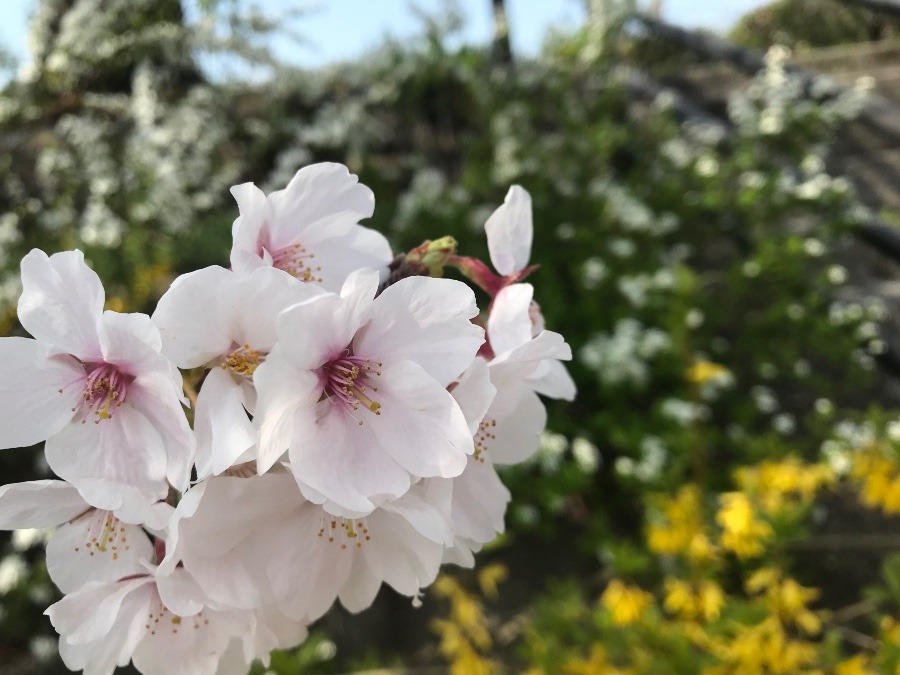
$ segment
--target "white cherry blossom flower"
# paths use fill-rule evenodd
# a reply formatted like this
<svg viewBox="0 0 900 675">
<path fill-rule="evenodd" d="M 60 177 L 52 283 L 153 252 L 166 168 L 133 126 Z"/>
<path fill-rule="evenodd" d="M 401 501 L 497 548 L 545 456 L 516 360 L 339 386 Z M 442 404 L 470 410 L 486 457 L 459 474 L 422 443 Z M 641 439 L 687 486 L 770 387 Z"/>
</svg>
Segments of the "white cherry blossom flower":
<svg viewBox="0 0 900 675">
<path fill-rule="evenodd" d="M 95 508 L 89 505 L 73 486 L 59 480 L 39 480 L 0 486 L 0 529 L 45 528 L 58 527 L 47 544 L 47 568 L 52 581 L 65 593 L 74 592 L 89 582 L 113 580 L 144 571 L 141 561 L 151 560 L 154 552 L 152 543 L 140 525 L 146 522 L 150 528 L 163 528 L 168 520 L 173 508 L 164 503 L 146 504 L 139 514 L 131 507 L 125 515 Z"/>
<path fill-rule="evenodd" d="M 559 335 L 545 330 L 543 317 L 533 299 L 534 289 L 530 283 L 511 284 L 501 290 L 494 299 L 487 324 L 488 342 L 494 355 L 492 363 L 499 364 L 519 361 L 529 371 L 524 375 L 533 390 L 548 397 L 573 401 L 576 392 L 575 384 L 560 360 L 571 360 L 571 351 Z M 558 354 L 535 358 L 541 346 L 529 343 L 540 338 L 554 345 L 547 354 L 554 354 L 553 349 L 558 349 Z"/>
<path fill-rule="evenodd" d="M 250 609 L 275 605 L 292 620 L 311 621 L 323 615 L 338 598 L 349 611 L 360 612 L 372 603 L 382 583 L 387 583 L 400 593 L 413 596 L 435 579 L 445 546 L 453 542 L 448 520 L 450 495 L 447 486 L 420 480 L 404 497 L 386 504 L 363 518 L 336 517 L 302 497 L 290 472 L 278 467 L 261 476 L 224 476 L 209 478 L 187 492 L 173 517 L 162 574 L 177 569 L 176 562 L 190 572 L 209 598 L 228 606 Z"/>
<path fill-rule="evenodd" d="M 234 639 L 252 633 L 254 626 L 252 613 L 210 606 L 197 585 L 183 568 L 165 576 L 157 575 L 153 566 L 149 564 L 143 572 L 116 580 L 90 582 L 53 605 L 45 612 L 60 635 L 60 656 L 70 669 L 105 675 L 132 661 L 137 670 L 146 675 L 166 675 L 174 672 L 201 675 L 217 673 L 222 657 Z"/>
<path fill-rule="evenodd" d="M 12 371 L 0 386 L 0 402 L 6 415 L 0 429 L 0 448 L 31 445 L 46 439 L 45 456 L 54 473 L 77 486 L 89 484 L 103 493 L 103 486 L 129 486 L 152 498 L 165 498 L 170 483 L 182 489 L 187 485 L 193 450 L 193 438 L 183 410 L 180 375 L 162 354 L 159 332 L 147 315 L 103 312 L 104 292 L 99 278 L 85 263 L 81 251 L 60 252 L 51 257 L 35 249 L 22 260 L 23 291 L 17 308 L 21 324 L 34 338 L 0 338 L 0 357 Z"/>
<path fill-rule="evenodd" d="M 379 503 L 405 495 L 414 477 L 455 476 L 462 472 L 473 445 L 464 416 L 446 387 L 470 364 L 483 340 L 483 330 L 469 321 L 478 312 L 471 289 L 454 280 L 414 277 L 403 279 L 375 298 L 379 275 L 368 269 L 349 276 L 340 293 L 319 296 L 282 312 L 276 323 L 279 341 L 253 375 L 259 396 L 254 423 L 260 431 L 258 469 L 263 473 L 289 449 L 291 467 L 305 497 L 338 516 L 355 517 L 371 513 Z"/>
<path fill-rule="evenodd" d="M 386 239 L 376 231 L 360 226 L 359 221 L 372 215 L 374 208 L 374 195 L 344 165 L 331 163 L 321 163 L 305 167 L 298 172 L 285 189 L 266 195 L 251 182 L 236 186 L 231 189 L 241 212 L 233 227 L 232 268 L 238 272 L 248 272 L 260 266 L 274 266 L 289 273 L 302 281 L 315 283 L 331 291 L 338 291 L 346 278 L 354 270 L 367 267 L 384 271 L 393 257 Z"/>
<path fill-rule="evenodd" d="M 221 473 L 233 465 L 251 460 L 257 436 L 245 411 L 253 412 L 257 400 L 251 377 L 259 364 L 263 362 L 276 341 L 275 320 L 280 311 L 325 292 L 311 284 L 303 284 L 287 274 L 274 268 L 263 267 L 244 274 L 213 266 L 178 277 L 160 300 L 152 317 L 161 332 L 163 353 L 180 368 L 188 369 L 203 366 L 210 368 L 197 397 L 194 425 L 197 440 L 196 463 L 198 478 Z"/>
</svg>

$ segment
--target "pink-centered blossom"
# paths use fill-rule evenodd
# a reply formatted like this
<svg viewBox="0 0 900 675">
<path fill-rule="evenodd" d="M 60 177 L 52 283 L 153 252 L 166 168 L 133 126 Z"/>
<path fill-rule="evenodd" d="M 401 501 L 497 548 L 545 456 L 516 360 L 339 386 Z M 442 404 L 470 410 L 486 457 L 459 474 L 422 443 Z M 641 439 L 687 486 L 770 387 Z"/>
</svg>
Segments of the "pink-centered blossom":
<svg viewBox="0 0 900 675">
<path fill-rule="evenodd" d="M 35 339 L 15 337 L 0 338 L 0 357 L 7 365 L 7 376 L 0 385 L 0 403 L 6 415 L 0 429 L 0 448 L 31 445 L 46 440 L 45 455 L 55 474 L 96 497 L 119 500 L 118 491 L 136 490 L 151 500 L 166 497 L 170 483 L 181 490 L 187 486 L 193 452 L 193 438 L 182 407 L 181 375 L 161 353 L 160 333 L 147 315 L 103 311 L 104 293 L 99 277 L 87 266 L 80 251 L 61 252 L 49 257 L 41 250 L 33 250 L 21 261 L 23 291 L 17 308 L 21 324 Z M 93 503 L 99 507 L 112 508 L 107 504 Z"/>
<path fill-rule="evenodd" d="M 252 459 L 257 437 L 246 411 L 254 412 L 256 395 L 252 377 L 257 367 L 264 361 L 276 342 L 276 318 L 282 310 L 325 292 L 313 284 L 305 284 L 275 268 L 263 267 L 244 273 L 213 266 L 178 277 L 160 300 L 152 317 L 161 334 L 163 353 L 180 368 L 210 368 L 198 393 L 193 427 L 197 438 L 196 465 L 198 478 L 221 473 L 233 465 Z"/>
<path fill-rule="evenodd" d="M 245 273 L 262 266 L 272 266 L 287 272 L 301 281 L 314 283 L 330 291 L 338 291 L 349 274 L 357 269 L 367 267 L 386 271 L 392 256 L 387 240 L 377 232 L 359 225 L 360 220 L 371 217 L 374 209 L 374 197 L 370 189 L 364 185 L 342 164 L 320 163 L 305 167 L 298 172 L 285 189 L 266 195 L 251 182 L 236 186 L 231 189 L 241 212 L 233 227 L 232 269 Z"/>
<path fill-rule="evenodd" d="M 304 496 L 338 516 L 354 517 L 370 514 L 378 504 L 404 495 L 416 477 L 459 475 L 474 447 L 463 413 L 446 388 L 469 366 L 483 340 L 483 330 L 469 321 L 477 312 L 473 291 L 458 281 L 420 277 L 405 278 L 375 297 L 379 282 L 378 273 L 365 269 L 350 275 L 339 294 L 321 295 L 281 312 L 276 323 L 279 339 L 266 361 L 253 373 L 258 395 L 255 424 L 260 431 L 258 470 L 263 473 L 288 451 L 292 470 Z"/>
</svg>

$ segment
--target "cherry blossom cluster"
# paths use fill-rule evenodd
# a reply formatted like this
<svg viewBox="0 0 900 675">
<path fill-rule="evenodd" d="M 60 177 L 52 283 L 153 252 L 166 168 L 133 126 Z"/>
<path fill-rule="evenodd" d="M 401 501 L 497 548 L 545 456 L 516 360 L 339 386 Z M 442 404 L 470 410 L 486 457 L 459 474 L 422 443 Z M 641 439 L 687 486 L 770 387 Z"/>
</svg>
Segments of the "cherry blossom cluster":
<svg viewBox="0 0 900 675">
<path fill-rule="evenodd" d="M 532 230 L 531 197 L 515 185 L 485 225 L 491 264 L 458 255 L 449 236 L 394 256 L 383 235 L 358 223 L 373 214 L 374 194 L 341 164 L 316 164 L 300 170 L 285 189 L 267 195 L 250 182 L 231 188 L 240 212 L 233 226 L 230 268 L 214 266 L 179 276 L 150 315 L 104 311 L 104 289 L 80 251 L 30 253 L 23 259 L 18 318 L 31 337 L 0 337 L 0 354 L 8 373 L 0 387 L 0 448 L 43 445 L 46 462 L 58 478 L 0 486 L 0 528 L 56 528 L 47 545 L 48 573 L 64 596 L 45 611 L 58 633 L 61 658 L 70 669 L 101 675 L 132 662 L 142 674 L 241 672 L 271 652 L 301 644 L 309 626 L 337 601 L 353 613 L 369 607 L 383 583 L 414 599 L 435 579 L 442 562 L 473 566 L 475 552 L 502 532 L 509 495 L 494 466 L 521 462 L 536 452 L 547 414 L 538 395 L 572 400 L 576 390 L 562 363 L 572 355 L 562 336 L 546 329 L 528 282 Z M 486 312 L 480 312 L 471 286 L 441 276 L 447 266 L 457 269 L 491 298 Z"/>
</svg>

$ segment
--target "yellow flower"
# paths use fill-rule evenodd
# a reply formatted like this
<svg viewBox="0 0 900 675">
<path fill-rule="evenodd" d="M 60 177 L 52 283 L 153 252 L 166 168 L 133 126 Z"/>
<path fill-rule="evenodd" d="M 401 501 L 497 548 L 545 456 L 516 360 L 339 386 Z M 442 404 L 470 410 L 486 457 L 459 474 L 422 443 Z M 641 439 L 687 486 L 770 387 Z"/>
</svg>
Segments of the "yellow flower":
<svg viewBox="0 0 900 675">
<path fill-rule="evenodd" d="M 787 504 L 798 502 L 802 504 L 809 504 L 820 489 L 833 484 L 837 480 L 833 471 L 826 463 L 806 464 L 794 456 L 780 461 L 765 461 L 753 467 L 743 467 L 736 472 L 736 481 L 741 488 L 757 496 L 764 510 L 769 513 L 777 513 Z"/>
<path fill-rule="evenodd" d="M 850 476 L 860 483 L 862 502 L 869 506 L 882 509 L 886 514 L 900 514 L 900 462 L 892 448 L 876 444 L 872 444 L 855 454 Z"/>
<path fill-rule="evenodd" d="M 637 587 L 624 584 L 618 580 L 613 580 L 604 591 L 600 599 L 600 604 L 610 612 L 613 623 L 617 625 L 626 625 L 638 621 L 653 602 L 653 596 Z"/>
<path fill-rule="evenodd" d="M 852 658 L 842 661 L 835 666 L 834 675 L 871 675 L 872 671 L 871 666 L 871 660 L 863 653 Z"/>
<path fill-rule="evenodd" d="M 696 620 L 711 621 L 716 619 L 720 614 L 725 599 L 724 594 L 720 586 L 712 581 L 704 580 L 694 585 L 679 579 L 668 577 L 664 583 L 665 591 L 664 606 L 670 612 L 690 621 Z"/>
<path fill-rule="evenodd" d="M 714 380 L 724 380 L 730 377 L 731 373 L 728 369 L 719 364 L 704 360 L 697 360 L 685 371 L 685 376 L 688 381 L 699 386 L 702 386 Z"/>
<path fill-rule="evenodd" d="M 666 500 L 662 506 L 664 521 L 649 525 L 647 530 L 648 546 L 654 553 L 672 555 L 685 555 L 697 562 L 706 562 L 716 558 L 717 550 L 705 532 L 703 517 L 703 507 L 697 487 L 693 485 L 687 485 L 682 487 L 674 497 Z"/>
<path fill-rule="evenodd" d="M 722 505 L 716 515 L 716 519 L 723 529 L 721 540 L 722 547 L 733 552 L 741 558 L 759 556 L 764 550 L 764 543 L 773 537 L 772 528 L 765 522 L 757 519 L 749 499 L 745 494 L 738 492 L 721 494 Z"/>
</svg>

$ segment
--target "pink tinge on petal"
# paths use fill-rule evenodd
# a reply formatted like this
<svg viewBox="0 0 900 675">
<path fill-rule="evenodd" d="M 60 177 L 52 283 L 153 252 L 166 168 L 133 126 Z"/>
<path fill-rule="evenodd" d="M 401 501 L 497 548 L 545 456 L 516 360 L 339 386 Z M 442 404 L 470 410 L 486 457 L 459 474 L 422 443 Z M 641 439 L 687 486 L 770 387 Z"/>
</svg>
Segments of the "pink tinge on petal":
<svg viewBox="0 0 900 675">
<path fill-rule="evenodd" d="M 122 372 L 111 364 L 86 364 L 87 375 L 85 379 L 81 402 L 73 410 L 76 418 L 84 422 L 92 415 L 96 416 L 95 423 L 112 418 L 115 410 L 125 402 L 129 386 L 134 381 L 134 377 Z"/>
</svg>

